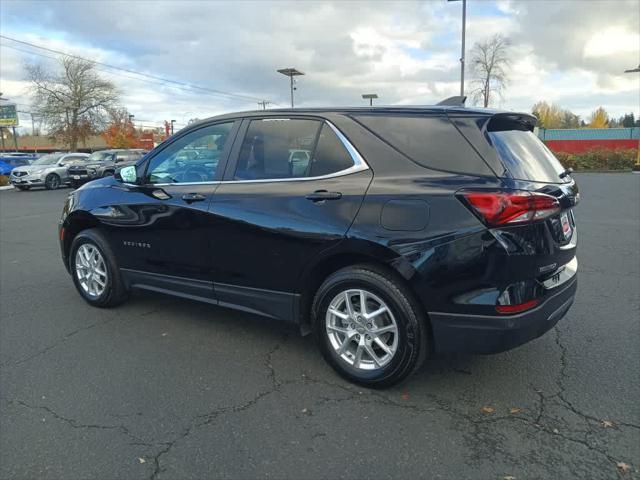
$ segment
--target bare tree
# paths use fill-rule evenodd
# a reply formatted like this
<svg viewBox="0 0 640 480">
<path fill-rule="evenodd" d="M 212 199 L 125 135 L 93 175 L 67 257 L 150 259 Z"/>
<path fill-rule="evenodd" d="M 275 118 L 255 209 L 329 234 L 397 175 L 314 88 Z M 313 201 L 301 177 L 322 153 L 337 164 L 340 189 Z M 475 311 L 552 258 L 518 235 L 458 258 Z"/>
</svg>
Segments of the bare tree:
<svg viewBox="0 0 640 480">
<path fill-rule="evenodd" d="M 491 101 L 495 95 L 501 96 L 508 79 L 507 70 L 510 64 L 508 53 L 509 42 L 502 35 L 497 34 L 481 42 L 476 42 L 472 50 L 472 55 L 471 64 L 475 77 L 472 83 L 475 86 L 472 92 L 475 102 L 481 101 L 485 108 L 489 106 Z"/>
<path fill-rule="evenodd" d="M 77 148 L 79 141 L 85 141 L 88 136 L 103 128 L 106 122 L 108 109 L 114 106 L 119 95 L 113 83 L 99 77 L 92 62 L 72 57 L 63 57 L 60 61 L 60 72 L 54 72 L 47 70 L 40 64 L 27 65 L 26 68 L 33 95 L 32 103 L 35 114 L 41 117 L 50 135 L 64 142 L 74 152 Z"/>
</svg>

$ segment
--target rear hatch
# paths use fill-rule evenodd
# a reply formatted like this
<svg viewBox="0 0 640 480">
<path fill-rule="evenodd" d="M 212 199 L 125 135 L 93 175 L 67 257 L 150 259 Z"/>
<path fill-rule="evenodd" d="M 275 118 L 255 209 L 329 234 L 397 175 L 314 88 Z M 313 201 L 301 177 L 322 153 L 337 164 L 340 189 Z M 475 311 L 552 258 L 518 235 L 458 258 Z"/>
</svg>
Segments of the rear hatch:
<svg viewBox="0 0 640 480">
<path fill-rule="evenodd" d="M 544 281 L 548 277 L 557 276 L 564 266 L 574 259 L 577 240 L 576 222 L 573 210 L 580 198 L 576 182 L 548 148 L 534 134 L 535 117 L 524 114 L 500 113 L 480 118 L 452 118 L 453 122 L 495 171 L 508 195 L 495 200 L 491 211 L 487 202 L 492 200 L 479 196 L 471 203 L 468 198 L 463 198 L 476 214 L 484 208 L 484 215 L 481 211 L 479 217 L 487 223 L 509 253 L 521 257 L 513 266 Z M 495 215 L 498 208 L 504 208 L 500 215 Z M 495 214 L 489 218 L 487 212 Z"/>
</svg>

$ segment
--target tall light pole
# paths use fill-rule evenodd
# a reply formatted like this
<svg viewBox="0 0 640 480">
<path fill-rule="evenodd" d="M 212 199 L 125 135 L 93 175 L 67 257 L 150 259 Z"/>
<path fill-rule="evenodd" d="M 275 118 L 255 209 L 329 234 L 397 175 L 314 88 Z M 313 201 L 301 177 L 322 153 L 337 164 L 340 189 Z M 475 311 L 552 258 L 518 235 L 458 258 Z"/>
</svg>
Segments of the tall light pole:
<svg viewBox="0 0 640 480">
<path fill-rule="evenodd" d="M 465 48 L 466 26 L 466 0 L 462 0 L 462 29 L 461 50 L 460 65 L 461 63 L 460 86 L 460 96 L 463 97 L 464 95 L 464 84 L 465 62 Z M 457 1 L 461 1 L 459 0 L 447 0 L 450 2 Z"/>
<path fill-rule="evenodd" d="M 289 77 L 290 79 L 290 89 L 291 107 L 294 108 L 294 90 L 296 90 L 296 87 L 294 87 L 294 76 L 299 76 L 304 75 L 304 73 L 294 68 L 290 67 L 291 68 L 279 69 L 278 68 L 277 72 Z"/>
<path fill-rule="evenodd" d="M 171 125 L 171 135 L 175 134 L 174 133 L 174 123 L 176 123 L 176 120 L 172 120 L 170 121 Z"/>
<path fill-rule="evenodd" d="M 368 99 L 369 101 L 370 106 L 372 106 L 372 103 L 373 99 L 377 99 L 378 97 L 378 95 L 374 93 L 372 94 L 362 94 L 362 98 L 364 99 Z"/>
</svg>

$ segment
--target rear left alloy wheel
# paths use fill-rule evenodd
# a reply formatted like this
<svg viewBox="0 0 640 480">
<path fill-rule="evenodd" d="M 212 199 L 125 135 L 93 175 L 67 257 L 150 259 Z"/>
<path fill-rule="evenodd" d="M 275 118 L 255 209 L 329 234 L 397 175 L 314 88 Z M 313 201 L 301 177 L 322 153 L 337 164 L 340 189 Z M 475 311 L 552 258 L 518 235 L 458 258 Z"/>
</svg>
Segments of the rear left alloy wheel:
<svg viewBox="0 0 640 480">
<path fill-rule="evenodd" d="M 315 330 L 323 356 L 334 369 L 348 380 L 371 387 L 387 387 L 399 382 L 419 367 L 428 349 L 425 319 L 413 301 L 410 293 L 405 286 L 377 267 L 363 265 L 340 270 L 328 278 L 319 289 L 313 307 Z"/>
<path fill-rule="evenodd" d="M 101 307 L 112 307 L 124 301 L 128 296 L 128 292 L 122 280 L 120 272 L 112 252 L 100 231 L 93 229 L 81 231 L 74 239 L 70 251 L 69 264 L 75 287 L 86 302 L 94 306 Z"/>
</svg>

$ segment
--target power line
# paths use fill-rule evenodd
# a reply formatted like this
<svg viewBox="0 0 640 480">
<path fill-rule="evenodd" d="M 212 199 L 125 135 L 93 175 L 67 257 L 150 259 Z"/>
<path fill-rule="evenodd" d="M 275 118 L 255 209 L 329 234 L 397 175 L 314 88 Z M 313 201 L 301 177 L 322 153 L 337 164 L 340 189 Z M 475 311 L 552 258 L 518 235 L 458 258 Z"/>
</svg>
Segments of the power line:
<svg viewBox="0 0 640 480">
<path fill-rule="evenodd" d="M 151 79 L 157 82 L 161 82 L 165 84 L 169 84 L 193 90 L 197 90 L 214 95 L 245 100 L 255 102 L 264 100 L 257 97 L 227 92 L 221 90 L 204 87 L 145 73 L 92 60 L 77 55 L 69 54 L 64 52 L 17 39 L 0 34 L 0 38 L 52 53 L 93 63 L 109 69 L 121 71 Z M 6 44 L 7 47 L 17 49 Z M 36 52 L 26 52 L 37 54 Z"/>
</svg>

